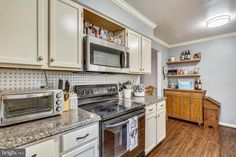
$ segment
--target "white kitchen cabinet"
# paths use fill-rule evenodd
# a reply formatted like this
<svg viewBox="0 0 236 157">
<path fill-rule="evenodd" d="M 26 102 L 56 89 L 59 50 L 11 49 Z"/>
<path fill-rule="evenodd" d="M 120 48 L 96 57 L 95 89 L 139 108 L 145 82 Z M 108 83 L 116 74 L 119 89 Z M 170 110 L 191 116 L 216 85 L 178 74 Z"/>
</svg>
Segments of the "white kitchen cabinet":
<svg viewBox="0 0 236 157">
<path fill-rule="evenodd" d="M 166 113 L 165 109 L 162 110 L 157 112 L 157 119 L 156 123 L 157 129 L 156 135 L 157 134 L 156 140 L 157 144 L 156 142 L 157 146 L 166 136 Z"/>
<path fill-rule="evenodd" d="M 78 69 L 78 70 L 82 69 L 82 59 L 83 25 L 83 9 L 79 4 L 75 3 L 70 0 L 51 0 L 50 3 L 50 44 L 49 63 L 50 67 L 66 68 L 73 69 Z"/>
<path fill-rule="evenodd" d="M 130 73 L 138 73 L 138 75 L 141 71 L 141 35 L 137 33 L 130 30 L 128 30 L 128 34 L 127 45 L 130 49 Z"/>
<path fill-rule="evenodd" d="M 156 110 L 156 104 L 153 104 L 147 107 L 146 108 L 146 112 L 145 129 L 145 154 L 148 154 L 156 145 L 156 127 L 157 129 L 156 124 L 156 113 L 155 108 Z"/>
<path fill-rule="evenodd" d="M 26 147 L 26 157 L 55 157 L 54 146 L 54 141 L 52 138 L 51 140 L 45 141 L 28 147 Z"/>
<path fill-rule="evenodd" d="M 142 69 L 142 73 L 152 74 L 151 73 L 151 40 L 147 38 L 143 37 L 142 38 L 142 58 L 141 56 L 142 60 L 142 65 L 141 63 L 142 67 L 141 65 Z"/>
<path fill-rule="evenodd" d="M 147 38 L 142 36 L 134 31 L 128 30 L 127 33 L 127 45 L 130 49 L 130 73 L 133 74 L 151 74 L 151 40 Z"/>
<path fill-rule="evenodd" d="M 46 12 L 46 8 L 45 6 L 47 2 L 46 0 L 1 0 L 0 3 L 0 60 L 0 64 L 7 65 L 16 65 L 14 64 L 20 65 L 41 66 L 45 64 L 47 47 L 46 49 L 46 45 L 47 33 L 45 29 L 47 26 Z"/>
<path fill-rule="evenodd" d="M 94 141 L 88 143 L 70 152 L 63 155 L 61 156 L 64 157 L 98 157 L 99 154 L 98 151 L 99 153 L 98 148 L 98 140 L 94 140 Z"/>
</svg>

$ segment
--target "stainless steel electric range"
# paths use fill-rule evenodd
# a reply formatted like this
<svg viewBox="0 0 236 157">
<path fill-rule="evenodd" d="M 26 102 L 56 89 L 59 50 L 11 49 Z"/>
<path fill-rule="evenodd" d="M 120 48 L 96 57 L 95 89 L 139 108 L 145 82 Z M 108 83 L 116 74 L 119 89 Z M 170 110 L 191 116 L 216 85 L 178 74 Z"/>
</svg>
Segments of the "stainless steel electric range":
<svg viewBox="0 0 236 157">
<path fill-rule="evenodd" d="M 100 157 L 120 157 L 120 156 L 124 157 L 144 156 L 145 131 L 145 122 L 144 105 L 142 104 L 134 103 L 121 100 L 118 99 L 118 88 L 116 84 L 102 84 L 98 85 L 81 85 L 75 86 L 75 91 L 78 96 L 78 101 L 79 107 L 88 111 L 94 113 L 98 114 L 101 118 L 100 127 Z M 138 117 L 138 128 L 136 132 L 138 137 L 138 145 L 134 149 L 130 150 L 128 144 L 127 139 L 129 135 L 128 129 L 129 119 L 134 117 Z"/>
</svg>

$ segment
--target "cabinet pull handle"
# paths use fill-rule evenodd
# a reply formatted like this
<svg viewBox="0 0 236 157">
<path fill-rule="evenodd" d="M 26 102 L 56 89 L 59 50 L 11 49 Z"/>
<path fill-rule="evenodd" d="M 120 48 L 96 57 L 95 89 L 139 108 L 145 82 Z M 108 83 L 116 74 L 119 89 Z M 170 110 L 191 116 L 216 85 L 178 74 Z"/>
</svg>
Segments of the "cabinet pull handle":
<svg viewBox="0 0 236 157">
<path fill-rule="evenodd" d="M 161 107 L 165 106 L 163 105 L 165 104 L 161 105 Z"/>
<path fill-rule="evenodd" d="M 149 111 L 153 111 L 153 107 L 152 109 L 149 109 Z"/>
<path fill-rule="evenodd" d="M 37 157 L 37 154 L 34 154 L 30 157 Z"/>
<path fill-rule="evenodd" d="M 53 62 L 56 60 L 53 58 L 51 58 L 50 61 Z"/>
<path fill-rule="evenodd" d="M 38 58 L 39 61 L 42 61 L 43 59 L 42 55 L 41 57 L 40 55 Z"/>
<path fill-rule="evenodd" d="M 88 132 L 85 136 L 81 137 L 77 137 L 76 140 L 80 140 L 85 138 L 89 136 L 89 134 Z"/>
</svg>

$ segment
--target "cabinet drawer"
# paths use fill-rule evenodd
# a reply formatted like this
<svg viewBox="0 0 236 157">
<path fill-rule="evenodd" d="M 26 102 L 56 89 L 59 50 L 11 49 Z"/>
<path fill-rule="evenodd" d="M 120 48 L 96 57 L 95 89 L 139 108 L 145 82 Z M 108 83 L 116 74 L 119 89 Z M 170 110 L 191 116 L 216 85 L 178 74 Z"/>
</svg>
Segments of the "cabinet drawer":
<svg viewBox="0 0 236 157">
<path fill-rule="evenodd" d="M 166 101 L 160 101 L 162 102 L 158 102 L 157 105 L 157 111 L 161 110 L 166 108 Z"/>
<path fill-rule="evenodd" d="M 98 128 L 98 124 L 97 124 L 81 129 L 78 130 L 64 135 L 62 135 L 62 151 L 65 151 L 75 147 L 81 144 L 91 140 L 92 139 L 98 138 L 98 132 L 99 134 Z"/>
<path fill-rule="evenodd" d="M 156 103 L 154 104 L 152 104 L 148 106 L 146 106 L 146 115 L 148 115 L 152 113 L 156 112 Z"/>
<path fill-rule="evenodd" d="M 26 157 L 31 157 L 35 156 L 40 157 L 55 157 L 54 152 L 54 140 L 52 139 L 47 141 L 46 141 L 30 146 L 26 148 Z"/>
</svg>

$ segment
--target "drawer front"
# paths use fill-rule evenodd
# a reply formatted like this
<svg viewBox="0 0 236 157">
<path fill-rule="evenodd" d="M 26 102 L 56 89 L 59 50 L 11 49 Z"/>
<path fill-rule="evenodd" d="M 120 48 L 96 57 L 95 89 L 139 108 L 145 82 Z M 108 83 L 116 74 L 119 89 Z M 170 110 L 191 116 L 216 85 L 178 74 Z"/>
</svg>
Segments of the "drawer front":
<svg viewBox="0 0 236 157">
<path fill-rule="evenodd" d="M 157 111 L 161 110 L 166 108 L 166 101 L 160 101 L 162 102 L 158 102 L 157 105 Z"/>
<path fill-rule="evenodd" d="M 157 103 L 146 106 L 146 115 L 148 115 L 152 113 L 155 113 L 156 111 L 156 104 Z"/>
<path fill-rule="evenodd" d="M 62 136 L 62 151 L 65 151 L 75 147 L 81 144 L 89 141 L 93 139 L 98 138 L 99 131 L 98 128 L 98 124 L 94 124 L 96 125 L 89 126 L 85 128 L 80 129 L 76 131 L 63 135 Z"/>
<path fill-rule="evenodd" d="M 50 157 L 55 157 L 54 152 L 54 140 L 52 139 L 47 141 L 46 141 L 30 146 L 26 148 L 26 157 L 47 157 L 45 156 Z"/>
</svg>

